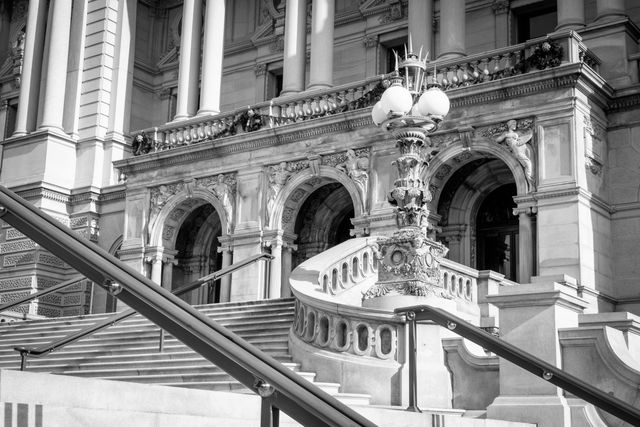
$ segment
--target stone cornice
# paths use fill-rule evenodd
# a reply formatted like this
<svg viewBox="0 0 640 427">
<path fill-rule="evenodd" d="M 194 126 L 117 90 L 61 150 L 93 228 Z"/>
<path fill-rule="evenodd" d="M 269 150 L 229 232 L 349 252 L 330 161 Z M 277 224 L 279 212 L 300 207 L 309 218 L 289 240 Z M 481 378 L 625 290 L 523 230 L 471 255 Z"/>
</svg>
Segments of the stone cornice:
<svg viewBox="0 0 640 427">
<path fill-rule="evenodd" d="M 617 96 L 611 100 L 607 108 L 608 113 L 618 112 L 640 107 L 640 93 L 636 92 L 637 93 L 626 94 L 622 94 L 619 96 Z"/>
<path fill-rule="evenodd" d="M 102 203 L 125 199 L 126 194 L 123 186 L 120 186 L 114 191 L 110 189 L 102 190 L 95 190 L 97 189 L 69 193 L 59 189 L 47 188 L 44 183 L 40 183 L 41 186 L 30 188 L 13 189 L 17 194 L 26 200 L 47 199 L 66 204 L 73 205 L 86 202 Z"/>
</svg>

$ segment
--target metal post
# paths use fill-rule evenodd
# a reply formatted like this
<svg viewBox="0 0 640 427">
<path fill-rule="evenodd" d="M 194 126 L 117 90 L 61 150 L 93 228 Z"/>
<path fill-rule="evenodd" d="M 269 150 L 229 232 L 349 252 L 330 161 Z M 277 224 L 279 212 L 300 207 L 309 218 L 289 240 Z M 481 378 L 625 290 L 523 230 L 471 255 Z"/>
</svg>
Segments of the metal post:
<svg viewBox="0 0 640 427">
<path fill-rule="evenodd" d="M 20 367 L 20 371 L 25 371 L 27 366 L 27 357 L 28 353 L 25 348 L 24 350 L 20 351 L 21 361 Z"/>
<path fill-rule="evenodd" d="M 260 427 L 279 427 L 279 409 L 271 404 L 271 399 L 267 398 L 261 398 L 261 420 Z"/>
<path fill-rule="evenodd" d="M 408 348 L 409 376 L 409 405 L 407 408 L 408 411 L 418 412 L 422 412 L 417 405 L 417 348 L 416 344 L 417 330 L 417 323 L 415 319 L 415 313 L 411 311 L 406 314 L 408 330 Z"/>
<path fill-rule="evenodd" d="M 163 352 L 164 344 L 164 329 L 161 328 L 160 330 L 159 339 L 159 343 L 158 350 L 161 354 Z"/>
</svg>

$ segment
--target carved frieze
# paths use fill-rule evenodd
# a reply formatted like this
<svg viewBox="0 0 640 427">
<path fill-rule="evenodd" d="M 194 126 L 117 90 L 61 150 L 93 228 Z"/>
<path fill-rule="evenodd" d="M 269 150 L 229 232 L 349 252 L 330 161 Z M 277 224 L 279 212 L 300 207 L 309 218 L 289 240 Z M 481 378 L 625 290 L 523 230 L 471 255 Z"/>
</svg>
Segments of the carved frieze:
<svg viewBox="0 0 640 427">
<path fill-rule="evenodd" d="M 585 167 L 593 174 L 601 178 L 603 169 L 605 148 L 606 144 L 606 132 L 605 128 L 590 117 L 591 116 L 583 115 L 584 131 Z"/>
</svg>

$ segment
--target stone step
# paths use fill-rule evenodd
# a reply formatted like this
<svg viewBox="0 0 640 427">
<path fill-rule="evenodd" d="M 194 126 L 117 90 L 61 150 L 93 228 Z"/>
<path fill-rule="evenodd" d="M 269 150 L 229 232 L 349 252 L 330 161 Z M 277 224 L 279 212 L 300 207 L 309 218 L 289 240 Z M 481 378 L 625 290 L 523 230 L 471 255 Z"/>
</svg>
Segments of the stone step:
<svg viewBox="0 0 640 427">
<path fill-rule="evenodd" d="M 80 330 L 99 322 L 95 321 L 86 322 L 44 327 L 44 328 L 31 327 L 19 328 L 4 331 L 0 331 L 0 336 L 3 340 L 18 336 L 26 337 L 31 336 L 49 336 L 53 334 L 66 334 Z M 210 316 L 208 317 L 222 325 L 241 324 L 259 324 L 264 325 L 264 321 L 281 321 L 290 323 L 294 320 L 293 312 L 284 312 L 279 310 L 271 313 L 254 313 L 250 316 L 236 315 L 238 316 L 229 316 L 221 315 Z M 106 333 L 117 333 L 126 332 L 131 330 L 142 331 L 147 331 L 160 330 L 157 326 L 150 322 L 143 319 L 142 321 L 130 322 L 126 320 L 111 326 L 104 330 L 97 333 L 96 335 Z"/>
</svg>

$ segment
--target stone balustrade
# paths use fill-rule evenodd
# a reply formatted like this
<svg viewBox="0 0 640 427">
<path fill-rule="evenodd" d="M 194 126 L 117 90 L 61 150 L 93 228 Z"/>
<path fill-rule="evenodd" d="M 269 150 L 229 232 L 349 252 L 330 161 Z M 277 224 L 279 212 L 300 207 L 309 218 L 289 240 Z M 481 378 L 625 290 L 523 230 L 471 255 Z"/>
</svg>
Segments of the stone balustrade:
<svg viewBox="0 0 640 427">
<path fill-rule="evenodd" d="M 315 91 L 310 91 L 274 99 L 220 114 L 199 116 L 138 131 L 132 134 L 132 151 L 135 156 L 214 140 L 233 135 L 278 127 L 348 111 L 371 107 L 375 104 L 388 84 L 389 75 L 380 75 L 358 82 Z M 564 63 L 585 63 L 597 72 L 600 62 L 596 56 L 588 50 L 577 33 L 565 30 L 519 44 L 450 60 L 436 60 L 428 64 L 427 77 L 428 84 L 438 84 L 446 90 L 470 86 L 558 66 Z"/>
<path fill-rule="evenodd" d="M 344 257 L 336 261 L 321 272 L 318 278 L 318 282 L 323 292 L 335 295 L 343 290 L 346 290 L 374 276 L 377 277 L 378 265 L 373 246 L 367 246 L 357 250 L 353 253 L 345 255 Z"/>
</svg>

